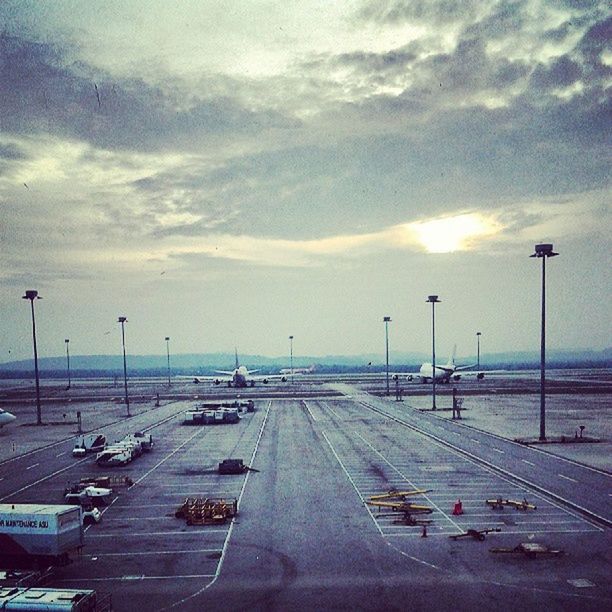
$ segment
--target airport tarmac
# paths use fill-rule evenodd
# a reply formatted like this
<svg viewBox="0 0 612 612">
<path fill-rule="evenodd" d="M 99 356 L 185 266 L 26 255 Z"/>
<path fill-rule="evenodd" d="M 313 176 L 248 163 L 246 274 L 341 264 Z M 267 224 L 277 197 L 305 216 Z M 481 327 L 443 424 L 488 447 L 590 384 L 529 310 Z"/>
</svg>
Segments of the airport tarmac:
<svg viewBox="0 0 612 612">
<path fill-rule="evenodd" d="M 86 587 L 112 593 L 115 610 L 136 608 L 202 610 L 407 609 L 471 610 L 485 606 L 508 609 L 602 610 L 612 603 L 610 584 L 610 473 L 581 466 L 581 462 L 606 466 L 607 444 L 547 445 L 546 452 L 512 443 L 513 436 L 533 430 L 535 398 L 497 395 L 492 405 L 484 396 L 469 395 L 461 422 L 451 420 L 449 411 L 426 412 L 428 396 L 414 395 L 402 402 L 372 395 L 355 385 L 333 383 L 331 388 L 303 383 L 291 387 L 264 389 L 274 397 L 258 398 L 259 388 L 239 389 L 241 398 L 254 397 L 257 410 L 232 426 L 181 426 L 182 412 L 203 401 L 204 389 L 198 389 L 199 399 L 170 399 L 194 392 L 186 383 L 164 391 L 158 408 L 156 394 L 130 404 L 131 419 L 121 401 L 53 401 L 43 405 L 43 421 L 53 423 L 37 428 L 33 402 L 3 403 L 21 422 L 0 430 L 0 500 L 60 502 L 65 483 L 102 470 L 89 459 L 73 459 L 70 454 L 76 432 L 76 411 L 80 410 L 83 430 L 103 429 L 110 440 L 136 430 L 149 430 L 156 443 L 154 450 L 114 473 L 129 474 L 136 485 L 118 493 L 99 524 L 88 528 L 82 559 L 56 572 L 49 586 Z M 556 432 L 556 413 L 562 423 L 587 422 L 585 434 L 608 433 L 609 396 L 570 397 L 564 417 L 564 395 L 551 396 L 550 432 Z M 231 497 L 239 500 L 238 519 L 224 525 L 188 526 L 173 514 L 185 497 Z M 397 523 L 398 517 L 365 504 L 369 496 L 393 489 L 427 489 L 413 500 L 432 509 L 424 538 L 422 527 Z M 491 553 L 490 548 L 512 548 L 523 542 L 541 543 L 566 554 L 530 559 L 521 554 Z M 226 457 L 240 457 L 261 471 L 220 477 L 214 466 Z M 536 510 L 492 509 L 484 503 L 487 498 L 529 499 Z M 483 542 L 449 538 L 469 528 L 500 528 Z M 549 447 L 575 448 L 585 456 L 570 462 L 549 452 Z M 231 400 L 238 389 L 211 390 Z M 460 499 L 464 514 L 451 513 Z"/>
</svg>

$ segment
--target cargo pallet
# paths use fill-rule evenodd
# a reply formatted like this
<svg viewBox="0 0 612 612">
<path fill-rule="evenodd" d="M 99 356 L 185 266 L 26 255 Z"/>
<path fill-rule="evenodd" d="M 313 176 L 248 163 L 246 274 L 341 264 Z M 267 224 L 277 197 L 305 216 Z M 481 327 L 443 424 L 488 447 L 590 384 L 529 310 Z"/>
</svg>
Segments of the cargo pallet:
<svg viewBox="0 0 612 612">
<path fill-rule="evenodd" d="M 238 514 L 238 503 L 236 499 L 228 500 L 220 498 L 186 498 L 182 505 L 175 511 L 175 518 L 185 518 L 187 526 L 196 525 L 223 524 Z"/>
</svg>

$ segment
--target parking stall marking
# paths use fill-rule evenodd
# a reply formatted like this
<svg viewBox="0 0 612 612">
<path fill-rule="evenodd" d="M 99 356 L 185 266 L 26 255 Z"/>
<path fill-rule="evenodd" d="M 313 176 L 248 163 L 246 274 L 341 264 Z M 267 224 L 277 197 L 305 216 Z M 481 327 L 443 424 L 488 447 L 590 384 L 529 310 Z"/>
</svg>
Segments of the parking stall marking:
<svg viewBox="0 0 612 612">
<path fill-rule="evenodd" d="M 466 530 L 477 516 L 493 524 L 510 527 L 513 533 L 531 533 L 535 530 L 542 531 L 543 525 L 550 532 L 580 532 L 596 530 L 595 526 L 569 511 L 558 506 L 478 464 L 445 448 L 441 458 L 441 451 L 433 446 L 423 446 L 421 458 L 411 462 L 406 462 L 406 452 L 402 450 L 400 443 L 388 438 L 387 431 L 374 431 L 368 428 L 370 436 L 378 434 L 385 437 L 384 442 L 369 441 L 358 431 L 342 431 L 347 440 L 342 441 L 328 431 L 327 442 L 335 451 L 353 485 L 363 500 L 372 495 L 393 489 L 434 489 L 423 495 L 412 499 L 426 499 L 435 511 L 428 517 L 434 520 L 428 527 L 428 532 L 450 535 Z M 494 510 L 486 511 L 485 499 L 497 498 L 512 499 L 537 498 L 538 512 L 497 514 Z M 394 517 L 375 512 L 370 514 L 376 522 L 383 537 L 405 534 L 421 535 L 421 526 L 408 526 L 404 524 L 393 524 Z M 376 462 L 362 458 L 355 462 L 354 436 L 360 439 L 383 463 L 374 468 Z M 454 505 L 458 501 L 462 502 L 464 515 L 452 516 Z M 439 462 L 436 466 L 422 465 L 428 454 L 433 454 L 431 461 Z M 436 524 L 436 517 L 444 517 L 444 522 Z M 390 454 L 384 453 L 385 444 L 391 449 Z"/>
</svg>

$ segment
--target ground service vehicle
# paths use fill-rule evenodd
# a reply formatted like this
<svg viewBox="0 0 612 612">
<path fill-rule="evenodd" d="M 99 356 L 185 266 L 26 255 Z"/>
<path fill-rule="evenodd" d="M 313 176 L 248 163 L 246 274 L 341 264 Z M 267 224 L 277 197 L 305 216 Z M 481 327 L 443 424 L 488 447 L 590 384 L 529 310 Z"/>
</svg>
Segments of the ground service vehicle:
<svg viewBox="0 0 612 612">
<path fill-rule="evenodd" d="M 111 609 L 110 596 L 98 597 L 94 590 L 75 590 L 40 588 L 0 588 L 0 610 L 9 610 L 34 611 L 43 610 L 47 611 L 98 612 Z"/>
<path fill-rule="evenodd" d="M 44 567 L 54 565 L 65 565 L 69 563 L 71 554 L 79 551 L 83 545 L 82 509 L 76 505 L 10 504 L 0 504 L 0 565 L 17 569 L 21 567 Z"/>
<path fill-rule="evenodd" d="M 79 457 L 84 456 L 88 453 L 93 452 L 101 452 L 106 446 L 106 438 L 104 434 L 88 434 L 79 437 L 76 442 L 72 454 L 75 457 Z"/>
<path fill-rule="evenodd" d="M 76 487 L 66 493 L 64 497 L 64 501 L 69 504 L 82 505 L 105 506 L 107 503 L 112 493 L 112 489 L 92 486 L 87 486 L 80 489 Z"/>
</svg>

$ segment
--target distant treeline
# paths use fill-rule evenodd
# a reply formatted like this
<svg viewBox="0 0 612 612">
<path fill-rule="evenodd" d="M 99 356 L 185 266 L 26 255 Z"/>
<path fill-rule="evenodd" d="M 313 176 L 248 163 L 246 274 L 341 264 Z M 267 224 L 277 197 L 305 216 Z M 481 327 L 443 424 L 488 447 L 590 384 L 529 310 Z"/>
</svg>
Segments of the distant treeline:
<svg viewBox="0 0 612 612">
<path fill-rule="evenodd" d="M 347 374 L 382 373 L 386 371 L 384 364 L 360 365 L 328 364 L 317 364 L 314 374 Z M 586 368 L 593 369 L 612 368 L 612 362 L 608 360 L 563 360 L 549 359 L 546 364 L 546 368 L 563 369 L 571 369 Z M 539 369 L 540 365 L 539 361 L 526 360 L 507 362 L 489 362 L 485 365 L 481 364 L 481 370 L 528 370 Z M 95 369 L 75 369 L 70 372 L 72 378 L 123 378 L 123 370 Z M 188 367 L 171 368 L 171 376 L 214 376 L 216 368 Z M 168 368 L 128 368 L 128 376 L 164 378 L 168 376 Z M 0 379 L 24 379 L 33 378 L 34 374 L 33 369 L 19 369 L 11 370 L 0 370 Z M 40 379 L 67 379 L 66 369 L 40 370 Z M 401 365 L 390 365 L 390 372 L 418 372 L 421 362 Z M 259 369 L 258 375 L 277 374 L 279 367 L 253 365 L 251 369 Z"/>
</svg>

